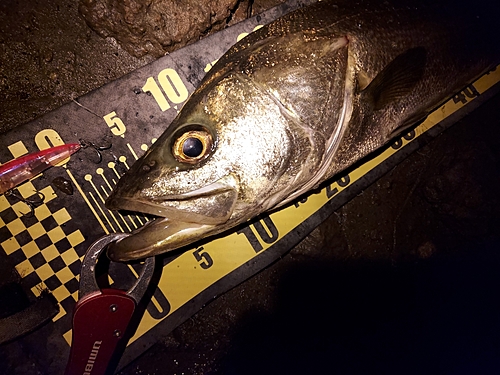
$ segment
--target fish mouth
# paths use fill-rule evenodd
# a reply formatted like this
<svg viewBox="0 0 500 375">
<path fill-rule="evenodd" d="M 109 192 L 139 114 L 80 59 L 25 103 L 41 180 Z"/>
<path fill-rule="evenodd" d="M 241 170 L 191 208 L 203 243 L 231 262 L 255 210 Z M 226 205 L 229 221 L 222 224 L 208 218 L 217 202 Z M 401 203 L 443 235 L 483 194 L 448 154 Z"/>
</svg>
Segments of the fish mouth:
<svg viewBox="0 0 500 375">
<path fill-rule="evenodd" d="M 159 217 L 133 232 L 130 236 L 108 247 L 108 257 L 114 261 L 127 261 L 140 259 L 161 254 L 187 245 L 205 237 L 224 225 L 230 219 L 238 199 L 238 185 L 235 177 L 228 175 L 213 183 L 185 193 L 151 197 L 144 197 L 137 193 L 122 195 L 116 192 L 109 197 L 106 203 L 107 209 L 133 211 L 154 215 Z"/>
<path fill-rule="evenodd" d="M 194 190 L 178 194 L 170 194 L 164 195 L 138 191 L 125 194 L 121 194 L 117 191 L 113 192 L 106 202 L 106 207 L 111 210 L 122 210 L 139 212 L 156 216 L 167 218 L 173 221 L 182 221 L 203 224 L 210 224 L 214 225 L 223 223 L 227 221 L 233 212 L 238 196 L 238 184 L 236 178 L 231 175 L 228 175 L 210 184 Z"/>
</svg>

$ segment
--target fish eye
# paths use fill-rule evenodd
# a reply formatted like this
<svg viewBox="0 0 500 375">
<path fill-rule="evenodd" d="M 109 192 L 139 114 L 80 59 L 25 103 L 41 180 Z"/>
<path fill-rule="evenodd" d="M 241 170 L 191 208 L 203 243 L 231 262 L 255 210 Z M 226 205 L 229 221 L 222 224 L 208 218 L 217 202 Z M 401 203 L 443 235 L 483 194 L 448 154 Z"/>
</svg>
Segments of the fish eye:
<svg viewBox="0 0 500 375">
<path fill-rule="evenodd" d="M 173 145 L 172 150 L 174 156 L 179 162 L 191 164 L 195 164 L 207 157 L 212 149 L 213 142 L 212 135 L 207 131 L 203 129 L 190 130 L 183 133 L 176 139 Z"/>
</svg>

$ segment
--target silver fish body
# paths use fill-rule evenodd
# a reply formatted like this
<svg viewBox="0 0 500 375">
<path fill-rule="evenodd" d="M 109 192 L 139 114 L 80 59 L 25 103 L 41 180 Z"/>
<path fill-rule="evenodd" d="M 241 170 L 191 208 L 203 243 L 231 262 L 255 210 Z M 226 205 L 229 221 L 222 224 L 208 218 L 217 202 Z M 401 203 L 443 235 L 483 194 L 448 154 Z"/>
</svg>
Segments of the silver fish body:
<svg viewBox="0 0 500 375">
<path fill-rule="evenodd" d="M 121 179 L 106 204 L 111 209 L 123 209 L 152 214 L 160 217 L 110 248 L 107 254 L 114 260 L 124 261 L 160 254 L 227 230 L 269 209 L 283 205 L 317 186 L 391 140 L 394 136 L 420 120 L 455 92 L 498 63 L 499 49 L 489 29 L 491 22 L 484 15 L 433 2 L 385 1 L 322 1 L 293 12 L 252 33 L 234 46 L 219 60 L 186 103 L 177 117 L 153 146 Z"/>
</svg>

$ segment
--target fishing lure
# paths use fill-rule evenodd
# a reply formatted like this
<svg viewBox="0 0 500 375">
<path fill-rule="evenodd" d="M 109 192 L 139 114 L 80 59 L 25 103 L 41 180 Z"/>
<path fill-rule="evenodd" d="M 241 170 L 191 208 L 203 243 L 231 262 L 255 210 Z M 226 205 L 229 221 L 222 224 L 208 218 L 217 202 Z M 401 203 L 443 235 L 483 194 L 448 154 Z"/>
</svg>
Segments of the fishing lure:
<svg viewBox="0 0 500 375">
<path fill-rule="evenodd" d="M 81 148 L 81 145 L 77 143 L 71 143 L 54 147 L 25 155 L 10 161 L 0 166 L 0 194 L 4 193 L 26 181 L 37 175 L 52 166 L 54 166 L 70 156 Z"/>
</svg>

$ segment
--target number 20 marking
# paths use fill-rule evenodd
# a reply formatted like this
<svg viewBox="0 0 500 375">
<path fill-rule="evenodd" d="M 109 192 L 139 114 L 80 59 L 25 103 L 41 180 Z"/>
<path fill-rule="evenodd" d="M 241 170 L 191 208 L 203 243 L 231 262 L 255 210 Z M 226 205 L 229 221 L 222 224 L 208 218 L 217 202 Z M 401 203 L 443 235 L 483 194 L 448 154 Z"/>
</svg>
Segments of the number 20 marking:
<svg viewBox="0 0 500 375">
<path fill-rule="evenodd" d="M 167 67 L 158 74 L 158 81 L 163 91 L 163 92 L 162 91 L 153 77 L 149 77 L 142 88 L 143 92 L 150 92 L 162 111 L 164 111 L 171 108 L 170 104 L 167 99 L 168 98 L 172 103 L 177 104 L 184 102 L 189 96 L 188 90 L 175 70 Z M 163 93 L 166 93 L 166 98 Z"/>
</svg>

